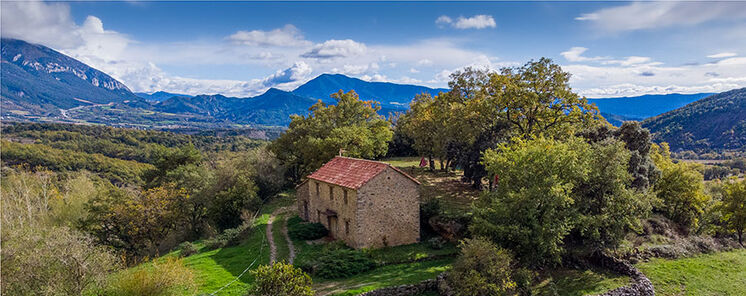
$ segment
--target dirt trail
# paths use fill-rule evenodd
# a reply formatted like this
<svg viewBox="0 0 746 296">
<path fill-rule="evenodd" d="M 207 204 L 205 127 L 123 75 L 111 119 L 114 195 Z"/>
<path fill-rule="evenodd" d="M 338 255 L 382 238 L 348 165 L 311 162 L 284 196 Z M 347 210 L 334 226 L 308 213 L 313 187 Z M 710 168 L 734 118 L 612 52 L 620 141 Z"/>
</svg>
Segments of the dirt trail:
<svg viewBox="0 0 746 296">
<path fill-rule="evenodd" d="M 276 215 L 279 211 L 279 209 L 273 212 L 269 218 L 267 223 L 266 232 L 267 239 L 269 243 L 270 251 L 270 264 L 271 264 L 275 263 L 277 254 L 277 249 L 274 240 L 272 232 L 272 224 L 274 220 Z"/>
<path fill-rule="evenodd" d="M 282 231 L 286 241 L 288 244 L 289 254 L 288 263 L 292 265 L 294 261 L 295 253 L 294 245 L 288 234 L 287 223 L 288 218 L 286 218 L 283 224 Z"/>
</svg>

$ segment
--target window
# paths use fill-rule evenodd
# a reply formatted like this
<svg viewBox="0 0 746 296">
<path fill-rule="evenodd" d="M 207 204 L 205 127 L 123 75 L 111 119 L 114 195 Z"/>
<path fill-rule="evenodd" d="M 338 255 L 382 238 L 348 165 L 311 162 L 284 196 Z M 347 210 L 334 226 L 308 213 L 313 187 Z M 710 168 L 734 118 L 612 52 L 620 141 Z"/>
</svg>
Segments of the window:
<svg viewBox="0 0 746 296">
<path fill-rule="evenodd" d="M 345 234 L 348 235 L 349 235 L 349 220 L 345 220 Z"/>
<path fill-rule="evenodd" d="M 317 210 L 317 221 L 315 221 L 319 223 L 321 222 L 320 217 L 320 210 Z"/>
<path fill-rule="evenodd" d="M 347 189 L 344 189 L 343 194 L 344 204 L 347 205 L 348 203 L 348 193 Z"/>
<path fill-rule="evenodd" d="M 333 188 L 330 184 L 329 186 L 329 196 L 330 200 L 333 200 Z"/>
<path fill-rule="evenodd" d="M 319 196 L 320 194 L 319 183 L 317 182 L 315 182 L 316 191 L 316 195 Z"/>
</svg>

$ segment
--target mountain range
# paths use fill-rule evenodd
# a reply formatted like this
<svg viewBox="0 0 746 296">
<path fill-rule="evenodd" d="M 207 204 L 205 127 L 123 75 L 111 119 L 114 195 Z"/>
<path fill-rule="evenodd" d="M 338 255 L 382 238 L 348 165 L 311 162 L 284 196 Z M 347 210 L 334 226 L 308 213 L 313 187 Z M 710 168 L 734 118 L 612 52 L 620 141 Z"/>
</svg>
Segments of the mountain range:
<svg viewBox="0 0 746 296">
<path fill-rule="evenodd" d="M 219 95 L 189 95 L 160 91 L 152 93 L 133 93 L 125 85 L 106 74 L 52 49 L 20 40 L 2 38 L 2 120 L 45 121 L 103 124 L 126 127 L 179 129 L 230 128 L 250 126 L 288 126 L 292 114 L 307 114 L 309 107 L 320 100 L 328 104 L 335 103 L 330 95 L 340 90 L 357 92 L 362 99 L 379 101 L 382 114 L 405 111 L 415 95 L 422 93 L 436 94 L 449 90 L 415 85 L 407 85 L 383 82 L 370 82 L 340 74 L 322 74 L 290 92 L 273 88 L 258 96 L 242 98 Z M 628 120 L 643 120 L 657 138 L 670 142 L 677 149 L 740 145 L 740 140 L 728 141 L 728 135 L 740 136 L 743 114 L 743 95 L 737 91 L 714 95 L 710 93 L 688 94 L 647 95 L 636 97 L 589 99 L 609 122 L 617 126 Z M 707 134 L 711 129 L 718 134 Z M 707 142 L 697 142 L 707 138 Z"/>
</svg>

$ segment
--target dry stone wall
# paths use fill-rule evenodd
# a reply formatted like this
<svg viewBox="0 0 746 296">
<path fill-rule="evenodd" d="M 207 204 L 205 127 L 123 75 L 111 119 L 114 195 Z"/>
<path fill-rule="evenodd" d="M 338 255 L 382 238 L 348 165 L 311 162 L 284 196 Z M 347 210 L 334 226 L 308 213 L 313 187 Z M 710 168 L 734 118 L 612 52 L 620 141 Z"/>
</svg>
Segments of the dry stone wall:
<svg viewBox="0 0 746 296">
<path fill-rule="evenodd" d="M 601 296 L 654 296 L 655 294 L 652 282 L 641 272 L 632 265 L 625 261 L 603 254 L 597 254 L 594 259 L 599 264 L 603 267 L 621 274 L 626 275 L 631 277 L 633 282 L 630 284 L 599 295 Z"/>
</svg>

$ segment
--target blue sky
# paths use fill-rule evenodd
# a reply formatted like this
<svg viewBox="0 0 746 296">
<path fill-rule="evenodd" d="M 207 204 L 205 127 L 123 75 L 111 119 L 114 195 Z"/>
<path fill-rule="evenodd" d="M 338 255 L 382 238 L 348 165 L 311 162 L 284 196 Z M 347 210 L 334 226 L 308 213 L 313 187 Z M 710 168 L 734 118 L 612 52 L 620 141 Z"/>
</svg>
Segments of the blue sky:
<svg viewBox="0 0 746 296">
<path fill-rule="evenodd" d="M 680 93 L 713 92 L 746 86 L 746 2 L 365 2 L 7 2 L 2 2 L 2 35 L 46 45 L 70 55 L 119 79 L 135 91 L 150 92 L 160 90 L 190 94 L 215 93 L 237 96 L 257 95 L 271 86 L 290 90 L 322 73 L 340 73 L 372 81 L 386 81 L 442 87 L 446 85 L 449 74 L 466 66 L 494 69 L 522 64 L 531 59 L 550 57 L 573 75 L 572 86 L 578 93 L 591 97 L 612 97 L 650 93 Z"/>
</svg>

